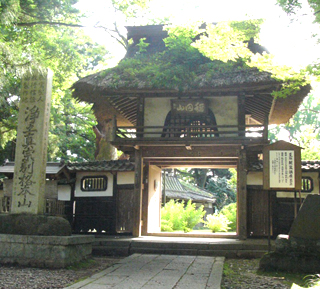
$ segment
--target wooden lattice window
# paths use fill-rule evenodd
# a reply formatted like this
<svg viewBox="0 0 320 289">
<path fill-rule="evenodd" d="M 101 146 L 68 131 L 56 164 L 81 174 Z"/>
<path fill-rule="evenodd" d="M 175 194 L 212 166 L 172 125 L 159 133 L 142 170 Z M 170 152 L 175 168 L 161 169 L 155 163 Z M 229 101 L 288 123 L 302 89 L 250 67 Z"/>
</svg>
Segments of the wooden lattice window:
<svg viewBox="0 0 320 289">
<path fill-rule="evenodd" d="M 162 137 L 180 137 L 178 138 L 189 137 L 193 138 L 200 137 L 218 137 L 219 135 L 218 131 L 215 117 L 212 111 L 209 108 L 208 114 L 204 115 L 189 115 L 185 114 L 181 115 L 177 114 L 173 114 L 172 111 L 169 112 L 165 120 L 164 128 L 163 132 Z"/>
<path fill-rule="evenodd" d="M 302 177 L 302 184 L 301 191 L 304 192 L 312 192 L 313 190 L 313 179 L 310 177 Z"/>
<path fill-rule="evenodd" d="M 90 176 L 86 177 L 83 177 L 81 180 L 81 190 L 84 191 L 105 191 L 107 188 L 108 182 L 108 178 L 105 176 Z"/>
</svg>

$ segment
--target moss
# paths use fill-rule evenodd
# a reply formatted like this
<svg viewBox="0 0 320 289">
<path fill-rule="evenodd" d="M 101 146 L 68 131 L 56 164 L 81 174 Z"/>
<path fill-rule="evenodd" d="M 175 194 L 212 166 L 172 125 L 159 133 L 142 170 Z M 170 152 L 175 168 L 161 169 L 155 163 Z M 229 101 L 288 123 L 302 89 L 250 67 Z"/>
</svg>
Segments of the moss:
<svg viewBox="0 0 320 289">
<path fill-rule="evenodd" d="M 185 51 L 178 52 L 177 49 L 168 49 L 163 52 L 159 52 L 152 55 L 144 54 L 140 54 L 133 58 L 123 59 L 116 67 L 102 71 L 96 79 L 98 82 L 104 79 L 108 79 L 107 83 L 103 83 L 112 88 L 118 88 L 119 86 L 138 87 L 142 81 L 145 88 L 166 89 L 177 89 L 181 91 L 199 87 L 199 82 L 197 78 L 200 74 L 205 76 L 204 81 L 210 82 L 213 78 L 222 77 L 232 77 L 232 73 L 246 71 L 257 71 L 256 69 L 248 67 L 243 60 L 223 62 L 221 61 L 213 61 L 201 54 L 197 49 L 190 46 L 192 48 Z"/>
</svg>

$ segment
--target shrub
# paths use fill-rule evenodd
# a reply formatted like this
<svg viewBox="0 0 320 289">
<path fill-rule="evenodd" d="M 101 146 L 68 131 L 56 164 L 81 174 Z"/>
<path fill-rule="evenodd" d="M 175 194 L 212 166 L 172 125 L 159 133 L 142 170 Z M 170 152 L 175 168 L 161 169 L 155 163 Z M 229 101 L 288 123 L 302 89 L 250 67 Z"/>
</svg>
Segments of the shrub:
<svg viewBox="0 0 320 289">
<path fill-rule="evenodd" d="M 165 231 L 183 230 L 184 225 L 183 224 L 183 219 L 184 203 L 175 202 L 174 200 L 170 200 L 161 210 L 161 227 L 168 227 L 166 228 L 170 229 Z"/>
<path fill-rule="evenodd" d="M 173 232 L 173 223 L 167 220 L 163 219 L 161 219 L 161 231 L 168 232 Z"/>
<path fill-rule="evenodd" d="M 196 210 L 196 205 L 189 200 L 184 210 L 183 215 L 183 219 L 185 223 L 184 231 L 186 232 L 190 232 L 198 223 L 203 222 L 203 218 L 205 214 L 204 207 L 205 206 L 201 206 L 197 209 Z"/>
<path fill-rule="evenodd" d="M 213 233 L 218 232 L 227 232 L 230 228 L 228 226 L 230 222 L 231 221 L 228 221 L 227 217 L 221 214 L 214 214 L 210 215 L 207 215 L 207 221 L 204 221 L 205 226 L 209 228 Z"/>
<path fill-rule="evenodd" d="M 237 205 L 235 202 L 224 207 L 223 208 L 220 212 L 219 214 L 226 216 L 226 217 L 230 223 L 229 222 L 229 227 L 230 227 L 229 231 L 233 232 L 236 231 L 237 217 Z"/>
<path fill-rule="evenodd" d="M 188 232 L 192 230 L 195 225 L 203 221 L 203 217 L 205 213 L 203 206 L 202 206 L 197 209 L 195 205 L 190 200 L 185 207 L 185 203 L 171 200 L 161 209 L 161 230 L 169 232 L 175 231 L 179 231 L 183 230 L 184 232 Z"/>
</svg>

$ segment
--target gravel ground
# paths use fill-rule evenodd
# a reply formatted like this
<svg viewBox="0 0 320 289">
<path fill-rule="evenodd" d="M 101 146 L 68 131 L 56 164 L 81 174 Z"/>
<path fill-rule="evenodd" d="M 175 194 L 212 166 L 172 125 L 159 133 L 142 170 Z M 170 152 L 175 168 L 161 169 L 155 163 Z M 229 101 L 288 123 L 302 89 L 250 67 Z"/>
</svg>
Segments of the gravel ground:
<svg viewBox="0 0 320 289">
<path fill-rule="evenodd" d="M 226 259 L 224 267 L 224 271 L 221 288 L 226 289 L 284 289 L 291 288 L 291 285 L 286 284 L 287 281 L 286 278 L 280 275 L 276 277 L 272 276 L 264 276 L 257 273 L 259 265 L 259 259 Z"/>
<path fill-rule="evenodd" d="M 77 281 L 85 278 L 105 269 L 113 264 L 118 262 L 121 258 L 102 257 L 93 257 L 92 261 L 87 264 L 88 266 L 77 269 L 63 269 L 55 270 L 31 268 L 26 268 L 14 266 L 0 266 L 0 289 L 50 289 L 63 288 Z M 264 276 L 257 274 L 259 259 L 226 259 L 224 272 L 221 288 L 226 289 L 287 289 L 292 286 L 285 284 L 285 278 L 280 276 L 276 277 Z"/>
<path fill-rule="evenodd" d="M 77 281 L 85 278 L 105 269 L 118 261 L 121 258 L 97 257 L 93 257 L 91 261 L 86 263 L 86 267 L 84 266 L 78 269 L 73 268 L 69 269 L 47 269 L 29 268 L 13 266 L 0 266 L 0 289 L 50 289 L 63 288 Z"/>
</svg>

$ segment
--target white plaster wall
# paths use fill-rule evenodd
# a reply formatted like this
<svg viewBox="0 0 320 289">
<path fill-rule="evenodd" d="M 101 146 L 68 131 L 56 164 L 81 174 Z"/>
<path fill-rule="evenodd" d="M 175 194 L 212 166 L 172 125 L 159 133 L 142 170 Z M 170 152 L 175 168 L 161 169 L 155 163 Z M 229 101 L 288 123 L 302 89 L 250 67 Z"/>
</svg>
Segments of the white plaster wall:
<svg viewBox="0 0 320 289">
<path fill-rule="evenodd" d="M 238 104 L 237 97 L 235 96 L 229 96 L 227 97 L 214 97 L 209 99 L 209 107 L 212 111 L 214 114 L 216 119 L 217 125 L 237 125 L 238 123 Z"/>
<path fill-rule="evenodd" d="M 313 191 L 309 193 L 301 193 L 301 197 L 304 198 L 309 194 L 319 194 L 319 181 L 318 172 L 303 172 L 301 176 L 310 177 L 313 179 Z M 261 172 L 249 172 L 247 176 L 247 185 L 263 185 L 263 173 Z M 278 191 L 277 190 L 276 196 L 279 198 L 294 198 L 294 192 Z M 299 197 L 299 195 L 297 192 L 297 197 Z"/>
<path fill-rule="evenodd" d="M 144 121 L 146 126 L 156 126 L 163 125 L 166 117 L 168 113 L 171 109 L 171 100 L 168 98 L 146 98 L 145 101 L 145 110 Z"/>
<path fill-rule="evenodd" d="M 161 231 L 161 222 L 160 209 L 161 205 L 160 201 L 161 197 L 161 169 L 155 166 L 151 166 L 149 167 L 148 190 L 148 233 L 157 233 Z"/>
<path fill-rule="evenodd" d="M 134 184 L 134 172 L 118 172 L 117 175 L 117 184 L 120 185 L 130 184 Z"/>
<path fill-rule="evenodd" d="M 76 176 L 76 178 L 75 197 L 108 197 L 113 196 L 113 176 L 111 173 L 103 172 L 78 172 Z M 82 191 L 81 188 L 81 179 L 86 176 L 90 177 L 91 176 L 107 176 L 108 180 L 107 190 L 103 191 Z"/>
<path fill-rule="evenodd" d="M 207 98 L 209 101 L 209 107 L 214 114 L 218 125 L 237 125 L 238 121 L 238 104 L 236 96 L 229 96 L 227 97 L 215 97 Z M 171 98 L 145 98 L 145 109 L 144 122 L 145 126 L 163 126 L 167 115 L 171 109 Z M 161 130 L 158 131 L 161 132 Z"/>
<path fill-rule="evenodd" d="M 247 185 L 261 185 L 262 187 L 263 183 L 263 173 L 261 172 L 249 172 L 247 175 Z"/>
<path fill-rule="evenodd" d="M 308 193 L 303 193 L 302 191 L 301 196 L 302 198 L 306 198 L 307 195 L 312 194 L 319 194 L 319 181 L 318 172 L 304 172 L 303 171 L 302 176 L 307 177 L 311 177 L 313 181 L 313 191 Z M 294 192 L 282 192 L 280 191 L 276 194 L 278 198 L 294 198 Z M 298 199 L 299 197 L 299 193 L 297 193 L 296 195 Z"/>
<path fill-rule="evenodd" d="M 168 98 L 146 98 L 145 101 L 145 106 L 144 125 L 147 126 L 163 126 L 167 115 L 171 109 L 171 100 Z M 146 134 L 143 136 L 148 137 L 160 137 L 162 132 L 162 131 L 161 127 L 160 129 L 152 129 L 153 133 L 159 131 L 159 135 L 150 135 Z"/>
<path fill-rule="evenodd" d="M 58 188 L 58 200 L 61 201 L 70 201 L 71 199 L 71 189 L 70 185 L 59 185 Z"/>
</svg>

